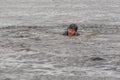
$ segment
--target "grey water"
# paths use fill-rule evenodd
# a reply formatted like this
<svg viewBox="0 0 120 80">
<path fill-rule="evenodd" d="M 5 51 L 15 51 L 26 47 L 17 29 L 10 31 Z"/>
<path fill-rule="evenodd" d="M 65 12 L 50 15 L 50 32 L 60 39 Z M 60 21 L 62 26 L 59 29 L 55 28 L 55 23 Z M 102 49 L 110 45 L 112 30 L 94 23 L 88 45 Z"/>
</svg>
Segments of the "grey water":
<svg viewBox="0 0 120 80">
<path fill-rule="evenodd" d="M 0 0 L 0 80 L 120 80 L 120 35 L 120 1 L 118 0 L 61 0 Z M 71 23 L 75 23 L 78 24 L 80 36 L 71 37 L 63 36 L 62 34 Z"/>
</svg>

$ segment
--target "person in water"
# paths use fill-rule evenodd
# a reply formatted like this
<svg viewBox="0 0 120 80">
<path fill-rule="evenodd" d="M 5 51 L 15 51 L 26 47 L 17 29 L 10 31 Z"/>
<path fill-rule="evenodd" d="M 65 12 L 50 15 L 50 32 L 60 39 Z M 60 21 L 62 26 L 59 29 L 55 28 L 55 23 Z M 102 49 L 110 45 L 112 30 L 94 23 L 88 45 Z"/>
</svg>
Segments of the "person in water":
<svg viewBox="0 0 120 80">
<path fill-rule="evenodd" d="M 78 26 L 75 24 L 70 24 L 68 28 L 67 27 L 67 31 L 66 31 L 62 34 L 65 36 L 73 37 L 71 36 L 79 36 L 80 34 L 76 31 L 78 30 Z"/>
</svg>

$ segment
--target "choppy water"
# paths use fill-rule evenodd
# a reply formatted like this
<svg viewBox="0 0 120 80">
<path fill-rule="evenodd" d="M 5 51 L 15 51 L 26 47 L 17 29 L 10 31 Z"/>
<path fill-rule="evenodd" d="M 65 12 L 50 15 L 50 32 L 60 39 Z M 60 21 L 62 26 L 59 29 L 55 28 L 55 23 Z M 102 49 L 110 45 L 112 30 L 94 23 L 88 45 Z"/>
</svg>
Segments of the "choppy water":
<svg viewBox="0 0 120 80">
<path fill-rule="evenodd" d="M 80 23 L 84 23 L 85 24 L 89 23 L 96 24 L 94 23 L 101 24 L 119 24 L 120 26 L 119 20 L 120 22 L 120 0 L 0 0 L 0 24 L 1 26 L 14 25 L 26 25 L 33 26 L 38 25 L 36 26 L 43 25 L 56 25 L 54 26 L 61 24 Z"/>
<path fill-rule="evenodd" d="M 119 30 L 120 30 L 119 26 L 116 26 L 116 28 L 110 28 L 110 26 L 105 25 L 99 26 L 95 25 L 91 26 L 80 25 L 79 28 L 81 28 L 81 35 L 77 37 L 69 37 L 63 36 L 61 35 L 64 29 L 62 28 L 65 26 L 58 27 L 57 25 L 53 30 L 53 26 L 48 26 L 44 27 L 40 26 L 20 26 L 18 27 L 14 26 L 10 26 L 5 28 L 0 28 L 0 67 L 0 77 L 1 79 L 10 80 L 23 80 L 21 79 L 28 80 L 49 80 L 47 79 L 56 80 L 63 80 L 61 79 L 70 80 L 68 79 L 75 80 L 83 79 L 84 80 L 89 79 L 91 80 L 96 79 L 96 80 L 100 79 L 115 80 L 119 80 L 120 78 L 120 50 L 119 52 L 120 46 L 120 38 L 119 34 L 120 34 Z"/>
<path fill-rule="evenodd" d="M 120 80 L 120 49 L 120 28 L 119 24 L 120 20 L 120 1 L 118 0 L 60 0 L 62 1 L 56 0 L 0 0 L 0 80 Z M 62 34 L 70 23 L 78 23 L 80 36 L 76 37 L 71 37 L 63 36 Z"/>
</svg>

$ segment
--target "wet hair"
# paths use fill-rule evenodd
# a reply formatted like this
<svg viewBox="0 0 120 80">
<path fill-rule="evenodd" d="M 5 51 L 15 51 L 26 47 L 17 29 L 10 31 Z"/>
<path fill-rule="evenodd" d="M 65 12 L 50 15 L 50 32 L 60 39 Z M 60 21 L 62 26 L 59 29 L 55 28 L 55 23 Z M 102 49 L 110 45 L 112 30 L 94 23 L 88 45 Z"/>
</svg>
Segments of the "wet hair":
<svg viewBox="0 0 120 80">
<path fill-rule="evenodd" d="M 74 29 L 76 32 L 78 29 L 78 28 L 77 24 L 70 24 L 68 28 L 69 29 Z"/>
</svg>

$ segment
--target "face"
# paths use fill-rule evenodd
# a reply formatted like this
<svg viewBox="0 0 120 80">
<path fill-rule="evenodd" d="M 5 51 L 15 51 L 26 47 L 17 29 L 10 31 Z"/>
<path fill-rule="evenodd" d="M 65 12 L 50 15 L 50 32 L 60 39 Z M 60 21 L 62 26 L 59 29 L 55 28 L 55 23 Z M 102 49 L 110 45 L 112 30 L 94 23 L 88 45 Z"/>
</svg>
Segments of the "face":
<svg viewBox="0 0 120 80">
<path fill-rule="evenodd" d="M 74 35 L 76 31 L 73 29 L 67 29 L 68 35 L 69 36 L 74 36 Z"/>
</svg>

